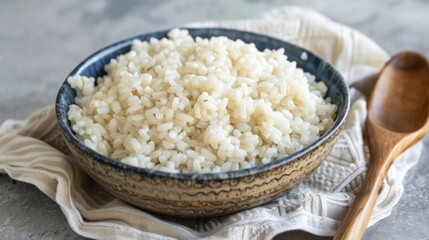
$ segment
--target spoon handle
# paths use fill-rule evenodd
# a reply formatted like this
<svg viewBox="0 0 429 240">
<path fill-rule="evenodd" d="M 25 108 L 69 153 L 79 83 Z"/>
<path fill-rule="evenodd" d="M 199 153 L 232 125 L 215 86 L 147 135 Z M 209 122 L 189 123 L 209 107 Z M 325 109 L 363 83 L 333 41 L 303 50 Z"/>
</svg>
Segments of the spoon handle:
<svg viewBox="0 0 429 240">
<path fill-rule="evenodd" d="M 393 160 L 397 156 L 393 156 L 392 151 L 379 151 L 378 154 L 373 154 L 366 178 L 359 192 L 350 207 L 334 239 L 335 240 L 356 240 L 361 239 L 364 233 L 371 216 L 384 179 Z"/>
</svg>

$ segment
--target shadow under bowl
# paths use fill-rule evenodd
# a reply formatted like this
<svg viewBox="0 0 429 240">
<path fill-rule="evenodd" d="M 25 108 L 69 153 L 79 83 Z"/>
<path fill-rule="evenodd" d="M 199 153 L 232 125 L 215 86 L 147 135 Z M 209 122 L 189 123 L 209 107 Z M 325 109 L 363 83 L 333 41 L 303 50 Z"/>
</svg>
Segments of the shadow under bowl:
<svg viewBox="0 0 429 240">
<path fill-rule="evenodd" d="M 240 39 L 248 43 L 254 43 L 259 50 L 284 48 L 289 61 L 296 61 L 298 66 L 304 70 L 316 76 L 317 81 L 323 81 L 328 87 L 328 95 L 338 107 L 336 119 L 332 127 L 314 143 L 289 156 L 270 163 L 247 169 L 221 173 L 195 174 L 171 173 L 136 167 L 129 165 L 102 155 L 86 146 L 76 137 L 68 120 L 67 114 L 70 105 L 75 103 L 76 93 L 65 80 L 59 91 L 56 102 L 56 110 L 58 125 L 66 143 L 80 166 L 99 184 L 105 189 L 120 199 L 131 204 L 150 211 L 167 215 L 182 217 L 209 217 L 228 214 L 267 203 L 283 195 L 300 182 L 322 163 L 336 141 L 344 125 L 349 109 L 350 102 L 347 84 L 333 66 L 306 50 L 284 41 L 258 34 L 234 30 L 214 28 L 200 28 L 196 29 L 188 28 L 189 34 L 195 37 L 209 38 L 213 36 L 226 36 L 231 39 Z M 153 37 L 159 39 L 165 37 L 168 31 L 160 31 L 137 36 L 113 44 L 91 55 L 76 67 L 68 76 L 76 75 L 97 77 L 105 75 L 104 67 L 111 59 L 129 51 L 134 38 L 146 41 Z"/>
</svg>

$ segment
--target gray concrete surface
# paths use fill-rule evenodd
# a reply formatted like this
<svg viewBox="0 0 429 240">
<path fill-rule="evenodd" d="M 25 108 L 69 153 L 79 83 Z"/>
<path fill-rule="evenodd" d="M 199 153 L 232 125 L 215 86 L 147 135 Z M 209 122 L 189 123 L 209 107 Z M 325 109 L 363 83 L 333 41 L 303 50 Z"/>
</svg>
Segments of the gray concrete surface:
<svg viewBox="0 0 429 240">
<path fill-rule="evenodd" d="M 376 1 L 367 0 L 355 1 L 331 0 L 324 1 L 312 0 L 305 1 L 247 0 L 227 1 L 190 0 L 176 1 L 169 0 L 147 1 L 64 0 L 26 1 L 18 0 L 12 1 L 0 0 L 0 123 L 9 118 L 23 118 L 36 109 L 53 103 L 57 90 L 64 78 L 84 57 L 103 46 L 123 38 L 154 30 L 168 28 L 194 21 L 216 19 L 235 19 L 252 17 L 265 10 L 285 4 L 300 5 L 316 9 L 337 21 L 358 29 L 372 38 L 392 54 L 405 49 L 417 50 L 429 57 L 429 27 L 429 0 L 400 1 L 396 0 Z M 82 239 L 71 230 L 59 207 L 51 200 L 31 185 L 15 182 L 5 175 L 0 173 L 0 239 Z M 428 177 L 429 165 L 429 136 L 424 139 L 425 149 L 418 166 L 411 170 L 406 179 L 404 195 L 390 217 L 381 221 L 367 230 L 363 239 L 429 239 L 429 181 Z M 320 239 L 304 233 L 295 231 L 278 237 L 278 239 Z"/>
</svg>

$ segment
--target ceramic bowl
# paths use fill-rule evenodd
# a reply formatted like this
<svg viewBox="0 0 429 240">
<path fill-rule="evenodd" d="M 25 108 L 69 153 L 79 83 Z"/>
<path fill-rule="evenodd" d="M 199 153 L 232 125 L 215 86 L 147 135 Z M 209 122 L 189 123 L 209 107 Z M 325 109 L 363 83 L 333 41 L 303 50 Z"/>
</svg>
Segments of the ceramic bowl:
<svg viewBox="0 0 429 240">
<path fill-rule="evenodd" d="M 102 155 L 89 148 L 76 138 L 67 117 L 68 106 L 74 103 L 76 93 L 65 80 L 59 91 L 56 102 L 56 113 L 60 131 L 79 165 L 99 184 L 110 193 L 128 203 L 153 212 L 180 217 L 207 217 L 228 214 L 260 205 L 273 200 L 285 194 L 301 181 L 320 165 L 332 148 L 342 129 L 346 119 L 350 104 L 348 88 L 341 75 L 330 64 L 308 51 L 289 43 L 266 36 L 242 31 L 213 28 L 187 29 L 193 37 L 208 38 L 214 36 L 226 36 L 232 39 L 240 39 L 248 43 L 254 43 L 259 50 L 284 48 L 289 60 L 296 61 L 299 67 L 316 76 L 317 81 L 323 81 L 328 87 L 328 94 L 334 104 L 338 105 L 337 115 L 333 126 L 313 144 L 289 156 L 267 164 L 243 170 L 220 173 L 198 174 L 189 174 L 171 173 L 135 167 Z M 76 67 L 69 76 L 77 75 L 98 77 L 105 74 L 103 66 L 113 58 L 130 50 L 133 39 L 137 38 L 143 41 L 148 40 L 153 37 L 158 38 L 165 37 L 168 31 L 160 31 L 141 35 L 115 43 L 91 55 Z"/>
</svg>

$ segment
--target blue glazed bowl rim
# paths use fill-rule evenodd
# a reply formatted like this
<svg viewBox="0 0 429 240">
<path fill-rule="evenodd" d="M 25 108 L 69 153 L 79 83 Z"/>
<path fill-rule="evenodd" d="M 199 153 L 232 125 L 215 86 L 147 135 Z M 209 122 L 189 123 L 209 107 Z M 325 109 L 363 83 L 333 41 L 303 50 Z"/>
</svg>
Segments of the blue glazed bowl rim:
<svg viewBox="0 0 429 240">
<path fill-rule="evenodd" d="M 350 106 L 350 100 L 349 91 L 346 83 L 343 78 L 333 66 L 310 51 L 285 41 L 265 35 L 238 30 L 221 28 L 180 28 L 192 31 L 213 31 L 219 33 L 232 33 L 245 34 L 258 41 L 279 41 L 283 45 L 295 48 L 307 53 L 308 56 L 319 60 L 319 64 L 323 64 L 330 71 L 334 72 L 336 76 L 345 87 L 341 87 L 344 100 L 344 107 L 338 111 L 333 126 L 312 144 L 292 154 L 280 159 L 261 165 L 246 169 L 226 172 L 214 173 L 204 173 L 200 174 L 194 173 L 172 173 L 133 166 L 121 162 L 103 155 L 88 147 L 75 136 L 68 122 L 67 112 L 61 110 L 61 101 L 65 101 L 64 100 L 68 77 L 76 75 L 86 68 L 97 62 L 97 61 L 115 50 L 131 45 L 133 40 L 150 34 L 155 35 L 167 32 L 170 30 L 165 30 L 147 33 L 128 38 L 109 45 L 92 54 L 80 63 L 66 78 L 60 88 L 56 100 L 56 115 L 59 129 L 66 141 L 90 156 L 96 161 L 118 170 L 133 174 L 152 177 L 181 180 L 202 181 L 221 180 L 225 180 L 244 177 L 250 177 L 255 174 L 273 169 L 298 159 L 318 148 L 322 144 L 330 138 L 335 132 L 340 130 L 341 127 L 346 121 Z"/>
</svg>

